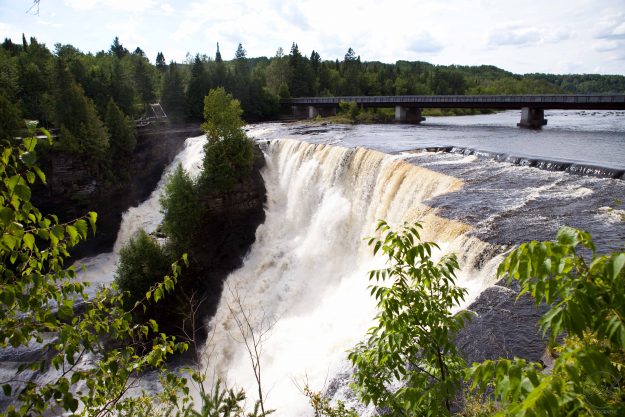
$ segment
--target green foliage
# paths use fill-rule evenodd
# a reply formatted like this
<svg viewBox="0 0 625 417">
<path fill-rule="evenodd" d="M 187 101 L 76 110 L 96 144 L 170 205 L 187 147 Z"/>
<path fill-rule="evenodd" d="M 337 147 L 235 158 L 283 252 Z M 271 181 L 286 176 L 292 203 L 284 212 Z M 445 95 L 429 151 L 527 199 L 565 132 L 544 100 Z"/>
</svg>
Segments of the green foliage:
<svg viewBox="0 0 625 417">
<path fill-rule="evenodd" d="M 495 395 L 506 406 L 500 415 L 513 416 L 618 415 L 625 414 L 625 336 L 625 252 L 597 255 L 590 234 L 567 226 L 558 232 L 555 242 L 531 242 L 522 244 L 510 254 L 500 266 L 499 275 L 507 274 L 509 280 L 518 279 L 522 293 L 530 293 L 538 303 L 546 303 L 551 307 L 540 321 L 540 327 L 554 344 L 559 337 L 566 335 L 565 343 L 559 348 L 551 373 L 543 373 L 540 365 L 527 363 L 521 359 L 489 361 L 474 365 L 469 372 L 474 387 L 484 388 L 490 384 L 494 385 Z"/>
<path fill-rule="evenodd" d="M 359 107 L 355 101 L 341 101 L 339 104 L 339 114 L 348 117 L 353 123 L 360 112 Z"/>
<path fill-rule="evenodd" d="M 142 299 L 149 290 L 152 287 L 161 280 L 169 268 L 169 258 L 159 243 L 141 229 L 138 234 L 127 243 L 119 252 L 120 257 L 115 274 L 115 281 L 121 291 L 128 293 L 129 306 L 133 306 L 138 301 Z"/>
<path fill-rule="evenodd" d="M 172 121 L 177 122 L 183 120 L 185 113 L 185 99 L 183 81 L 177 64 L 171 63 L 168 69 L 164 74 L 162 79 L 161 96 L 162 104 L 168 116 Z"/>
<path fill-rule="evenodd" d="M 202 125 L 207 137 L 207 142 L 204 148 L 203 171 L 200 178 L 201 184 L 211 190 L 223 191 L 230 189 L 237 183 L 248 176 L 255 160 L 254 146 L 252 140 L 248 138 L 242 128 L 244 123 L 240 116 L 242 112 L 238 100 L 233 99 L 231 95 L 226 93 L 225 89 L 220 87 L 209 92 L 204 101 L 204 113 L 205 121 Z"/>
<path fill-rule="evenodd" d="M 178 253 L 187 252 L 191 249 L 192 243 L 199 227 L 203 211 L 199 195 L 199 191 L 190 177 L 179 164 L 174 173 L 169 176 L 160 199 L 161 210 L 164 215 L 162 226 L 163 230 L 171 240 L 172 245 Z"/>
<path fill-rule="evenodd" d="M 388 268 L 370 271 L 369 278 L 376 283 L 370 286 L 371 295 L 375 297 L 379 311 L 376 317 L 376 325 L 369 330 L 367 340 L 359 345 L 349 353 L 349 358 L 355 367 L 355 389 L 365 404 L 372 403 L 390 415 L 413 415 L 434 416 L 449 415 L 451 401 L 462 380 L 464 364 L 453 342 L 456 332 L 463 327 L 467 313 L 452 314 L 451 309 L 457 306 L 464 298 L 467 291 L 455 285 L 455 272 L 459 266 L 454 255 L 443 256 L 436 264 L 431 258 L 433 249 L 439 249 L 435 243 L 420 241 L 419 223 L 412 227 L 405 226 L 401 232 L 393 232 L 385 222 L 379 222 L 377 230 L 383 234 L 381 238 L 369 238 L 369 244 L 374 246 L 374 254 L 381 253 L 387 258 Z M 390 387 L 398 381 L 402 386 L 396 390 Z"/>
<path fill-rule="evenodd" d="M 304 393 L 309 399 L 310 404 L 314 411 L 314 417 L 357 417 L 356 411 L 352 409 L 348 409 L 342 401 L 338 401 L 336 405 L 332 405 L 329 399 L 319 392 L 312 391 L 309 387 L 304 387 Z"/>
<path fill-rule="evenodd" d="M 122 176 L 129 171 L 131 162 L 132 154 L 136 145 L 136 134 L 135 127 L 119 108 L 111 98 L 106 108 L 105 123 L 110 136 L 110 146 L 109 150 L 111 162 L 118 177 Z"/>
<path fill-rule="evenodd" d="M 16 374 L 3 381 L 3 393 L 14 401 L 0 415 L 12 417 L 78 413 L 82 415 L 145 415 L 146 395 L 131 398 L 123 396 L 140 373 L 149 369 L 162 368 L 166 358 L 175 351 L 184 351 L 187 346 L 159 333 L 155 323 L 134 324 L 124 305 L 124 297 L 111 288 L 101 288 L 90 298 L 85 291 L 88 284 L 77 281 L 73 267 L 66 268 L 64 264 L 71 248 L 88 236 L 89 230 L 95 231 L 96 213 L 91 213 L 68 223 L 59 223 L 57 217 L 44 215 L 30 202 L 31 188 L 38 180 L 45 183 L 45 176 L 36 165 L 36 148 L 38 143 L 32 123 L 29 137 L 18 141 L 3 141 L 0 165 L 0 258 L 0 348 L 29 346 L 33 342 L 39 342 L 44 356 L 20 367 Z M 156 283 L 135 307 L 145 306 L 148 300 L 158 301 L 166 293 L 172 291 L 181 268 L 174 263 L 171 275 Z M 53 368 L 49 382 L 29 381 L 28 374 Z M 83 357 L 91 357 L 93 361 L 84 362 Z M 185 386 L 179 379 L 179 390 Z M 41 130 L 50 139 L 49 132 Z"/>
<path fill-rule="evenodd" d="M 60 147 L 64 150 L 82 155 L 92 161 L 99 161 L 104 159 L 109 146 L 109 134 L 99 117 L 93 101 L 86 97 L 81 87 L 75 82 L 74 78 L 62 61 L 58 61 L 55 70 L 54 121 L 61 131 Z"/>
</svg>

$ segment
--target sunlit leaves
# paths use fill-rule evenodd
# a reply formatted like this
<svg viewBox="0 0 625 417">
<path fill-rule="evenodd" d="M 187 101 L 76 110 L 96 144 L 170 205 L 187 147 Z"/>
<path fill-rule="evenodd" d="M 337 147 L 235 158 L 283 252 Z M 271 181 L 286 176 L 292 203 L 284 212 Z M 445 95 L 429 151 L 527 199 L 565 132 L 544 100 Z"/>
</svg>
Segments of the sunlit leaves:
<svg viewBox="0 0 625 417">
<path fill-rule="evenodd" d="M 35 123 L 28 126 L 32 135 L 28 139 L 2 142 L 0 173 L 0 292 L 0 349 L 9 346 L 30 348 L 33 342 L 39 343 L 43 356 L 35 361 L 21 365 L 14 376 L 7 375 L 2 387 L 4 395 L 12 396 L 12 403 L 2 412 L 2 416 L 45 415 L 80 412 L 85 415 L 154 415 L 153 397 L 125 398 L 124 393 L 139 373 L 149 369 L 161 368 L 169 355 L 186 350 L 187 346 L 158 332 L 154 323 L 134 324 L 130 314 L 123 308 L 124 296 L 112 288 L 102 288 L 90 297 L 85 292 L 87 284 L 76 281 L 75 270 L 64 266 L 71 248 L 86 238 L 90 229 L 95 232 L 96 212 L 63 224 L 55 215 L 44 215 L 30 202 L 32 185 L 38 180 L 45 181 L 45 176 L 36 166 L 36 150 Z M 160 297 L 173 289 L 181 270 L 175 263 L 169 275 L 161 282 L 154 283 L 153 291 L 159 290 Z M 46 372 L 51 368 L 56 370 L 45 383 L 28 382 L 27 371 Z M 171 411 L 184 403 L 188 407 L 191 400 L 187 398 L 168 407 Z M 187 386 L 182 380 L 174 380 L 178 384 L 175 389 L 182 393 Z M 86 355 L 92 357 L 89 362 L 84 361 Z"/>
<path fill-rule="evenodd" d="M 370 271 L 369 278 L 374 283 L 370 287 L 371 295 L 375 298 L 379 312 L 376 318 L 376 325 L 369 330 L 368 339 L 349 353 L 349 358 L 355 366 L 355 387 L 363 403 L 372 403 L 394 415 L 450 415 L 450 402 L 460 384 L 464 364 L 452 342 L 455 334 L 463 325 L 468 316 L 464 312 L 453 316 L 451 309 L 459 304 L 464 298 L 467 291 L 455 285 L 455 272 L 459 266 L 454 255 L 444 256 L 436 263 L 431 259 L 433 251 L 439 249 L 435 243 L 420 241 L 420 225 L 406 226 L 399 232 L 391 231 L 389 225 L 380 221 L 377 230 L 383 237 L 367 239 L 374 252 L 387 258 L 387 268 Z M 393 390 L 390 386 L 399 381 L 401 388 Z"/>
<path fill-rule="evenodd" d="M 530 293 L 538 303 L 545 302 L 551 307 L 540 321 L 540 327 L 555 346 L 564 335 L 564 342 L 559 348 L 551 373 L 544 373 L 539 364 L 527 364 L 521 359 L 490 361 L 474 365 L 469 372 L 474 388 L 494 385 L 494 394 L 506 407 L 501 415 L 510 416 L 621 415 L 625 413 L 625 392 L 622 382 L 625 378 L 625 253 L 597 254 L 591 236 L 586 232 L 564 226 L 558 233 L 554 242 L 529 242 L 521 245 L 509 254 L 499 268 L 499 274 L 519 281 L 522 293 Z M 590 261 L 577 250 L 591 255 Z"/>
</svg>

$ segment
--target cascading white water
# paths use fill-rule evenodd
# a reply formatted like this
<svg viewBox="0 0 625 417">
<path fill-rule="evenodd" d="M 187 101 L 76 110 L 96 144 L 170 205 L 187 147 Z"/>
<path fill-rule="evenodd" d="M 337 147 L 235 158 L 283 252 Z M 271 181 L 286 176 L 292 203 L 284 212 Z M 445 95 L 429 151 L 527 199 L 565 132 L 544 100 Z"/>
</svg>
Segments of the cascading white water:
<svg viewBox="0 0 625 417">
<path fill-rule="evenodd" d="M 173 162 L 166 168 L 157 186 L 148 199 L 137 206 L 129 208 L 123 215 L 122 220 L 115 244 L 112 252 L 105 253 L 89 258 L 82 259 L 77 262 L 86 267 L 84 272 L 80 270 L 78 278 L 83 281 L 89 281 L 99 285 L 113 281 L 115 269 L 119 258 L 119 250 L 134 236 L 142 229 L 149 233 L 154 232 L 158 226 L 162 222 L 163 216 L 160 210 L 159 200 L 168 177 L 176 168 L 180 164 L 193 178 L 200 173 L 203 156 L 203 146 L 206 140 L 205 135 L 186 139 L 184 148 L 175 158 Z"/>
<path fill-rule="evenodd" d="M 278 140 L 271 143 L 266 152 L 267 165 L 263 172 L 267 194 L 266 221 L 257 229 L 256 240 L 242 267 L 227 278 L 216 314 L 209 324 L 209 339 L 203 350 L 204 365 L 229 384 L 243 387 L 252 399 L 257 391 L 256 382 L 244 340 L 251 335 L 240 330 L 241 321 L 248 318 L 256 336 L 264 334 L 261 346 L 261 376 L 267 407 L 277 409 L 276 415 L 287 416 L 311 415 L 312 411 L 300 389 L 306 384 L 318 391 L 345 367 L 346 350 L 364 337 L 375 313 L 374 303 L 368 292 L 367 271 L 383 266 L 382 259 L 374 259 L 363 238 L 374 234 L 377 220 L 384 219 L 394 226 L 419 221 L 424 225 L 423 239 L 436 241 L 441 247 L 441 252 L 456 252 L 460 258 L 459 283 L 470 291 L 467 302 L 492 282 L 498 259 L 492 259 L 478 270 L 474 267 L 489 245 L 467 235 L 469 226 L 437 216 L 436 211 L 423 203 L 433 197 L 456 190 L 463 185 L 458 179 L 403 162 L 401 158 L 369 150 L 310 144 L 291 140 Z"/>
</svg>

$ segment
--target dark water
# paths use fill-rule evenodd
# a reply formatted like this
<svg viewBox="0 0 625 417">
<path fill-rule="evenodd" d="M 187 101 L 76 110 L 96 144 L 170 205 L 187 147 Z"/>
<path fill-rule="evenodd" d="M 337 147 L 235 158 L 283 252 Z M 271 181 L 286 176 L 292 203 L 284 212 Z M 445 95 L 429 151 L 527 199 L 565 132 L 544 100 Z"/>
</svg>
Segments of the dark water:
<svg viewBox="0 0 625 417">
<path fill-rule="evenodd" d="M 566 225 L 590 231 L 601 250 L 621 250 L 625 241 L 625 180 L 610 178 L 625 171 L 625 112 L 601 111 L 562 111 L 546 112 L 549 124 L 541 131 L 516 128 L 518 112 L 509 111 L 491 115 L 430 118 L 422 125 L 359 125 L 267 124 L 251 126 L 250 133 L 258 139 L 289 138 L 348 147 L 359 146 L 399 155 L 410 162 L 464 180 L 464 185 L 459 191 L 434 198 L 427 203 L 440 209 L 444 217 L 460 220 L 473 226 L 473 234 L 490 243 L 510 245 L 529 240 L 551 240 L 559 228 Z"/>
</svg>

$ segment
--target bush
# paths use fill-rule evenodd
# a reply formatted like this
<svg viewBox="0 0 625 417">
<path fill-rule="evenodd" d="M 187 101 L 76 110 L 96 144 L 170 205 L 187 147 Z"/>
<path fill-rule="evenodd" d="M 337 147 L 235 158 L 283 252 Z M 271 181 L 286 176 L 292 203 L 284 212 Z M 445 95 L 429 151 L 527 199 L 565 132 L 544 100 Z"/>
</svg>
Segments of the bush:
<svg viewBox="0 0 625 417">
<path fill-rule="evenodd" d="M 463 300 L 466 290 L 455 285 L 455 275 L 458 265 L 455 256 L 444 256 L 435 264 L 431 259 L 432 250 L 439 247 L 433 242 L 421 242 L 418 229 L 422 226 L 406 227 L 400 232 L 391 231 L 386 223 L 380 222 L 377 229 L 384 235 L 379 239 L 370 237 L 369 244 L 374 246 L 374 254 L 381 252 L 387 259 L 388 268 L 369 272 L 369 278 L 376 283 L 371 286 L 371 293 L 376 299 L 379 312 L 375 319 L 376 323 L 368 332 L 368 338 L 349 353 L 349 358 L 355 367 L 355 387 L 362 401 L 366 404 L 372 403 L 390 415 L 408 415 L 437 416 L 450 415 L 451 401 L 460 386 L 464 371 L 464 363 L 453 341 L 458 330 L 462 328 L 468 316 L 466 311 L 453 315 L 450 310 Z M 401 382 L 400 389 L 391 389 L 395 382 Z"/>
<path fill-rule="evenodd" d="M 162 281 L 162 277 L 166 275 L 170 268 L 170 261 L 167 255 L 161 246 L 142 229 L 138 235 L 130 240 L 120 251 L 120 259 L 115 274 L 115 280 L 120 290 L 129 293 L 127 305 L 132 308 L 136 302 L 142 299 L 152 286 Z"/>
<path fill-rule="evenodd" d="M 243 130 L 244 123 L 241 117 L 242 112 L 239 101 L 234 99 L 220 87 L 209 92 L 204 101 L 204 113 L 205 121 L 202 125 L 207 137 L 207 142 L 204 148 L 203 172 L 200 177 L 200 182 L 202 186 L 212 191 L 225 191 L 230 189 L 237 183 L 249 175 L 255 159 L 254 144 L 247 136 Z"/>
<path fill-rule="evenodd" d="M 563 345 L 557 348 L 558 354 L 549 373 L 543 372 L 542 364 L 527 362 L 521 359 L 502 359 L 475 364 L 467 374 L 473 381 L 473 387 L 484 389 L 494 385 L 494 394 L 502 402 L 505 416 L 516 416 L 625 415 L 625 293 L 625 252 L 598 255 L 590 235 L 580 230 L 564 227 L 558 233 L 555 242 L 531 242 L 522 244 L 509 255 L 499 267 L 499 274 L 519 281 L 522 293 L 531 293 L 536 302 L 550 304 L 550 310 L 540 319 L 540 327 L 553 344 L 566 335 Z M 588 260 L 583 253 L 592 255 Z"/>
</svg>

